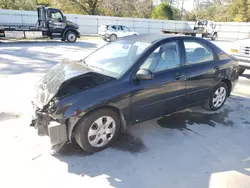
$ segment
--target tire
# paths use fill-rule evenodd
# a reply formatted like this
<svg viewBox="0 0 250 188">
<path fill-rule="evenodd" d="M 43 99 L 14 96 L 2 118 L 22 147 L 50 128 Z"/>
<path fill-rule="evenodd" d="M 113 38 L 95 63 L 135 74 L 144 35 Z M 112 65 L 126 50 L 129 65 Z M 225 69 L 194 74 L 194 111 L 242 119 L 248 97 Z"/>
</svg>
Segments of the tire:
<svg viewBox="0 0 250 188">
<path fill-rule="evenodd" d="M 217 33 L 214 33 L 212 37 L 211 38 L 212 41 L 215 41 L 217 38 Z"/>
<path fill-rule="evenodd" d="M 239 74 L 240 76 L 243 75 L 243 74 L 245 70 L 244 68 L 240 68 L 239 70 Z"/>
<path fill-rule="evenodd" d="M 116 40 L 117 40 L 117 35 L 113 34 L 110 36 L 110 41 L 113 42 Z"/>
<path fill-rule="evenodd" d="M 213 89 L 208 99 L 205 101 L 204 108 L 208 110 L 215 111 L 221 108 L 224 104 L 226 100 L 227 96 L 229 96 L 229 91 L 227 85 L 223 82 L 221 82 Z M 220 97 L 218 99 L 218 92 L 220 93 Z M 216 97 L 217 94 L 217 100 L 215 99 Z M 224 89 L 224 93 L 223 91 Z M 223 92 L 223 96 L 222 94 Z M 216 101 L 218 102 L 215 102 Z"/>
<path fill-rule="evenodd" d="M 96 152 L 100 151 L 104 149 L 113 143 L 120 133 L 121 121 L 117 113 L 112 110 L 106 109 L 101 109 L 91 113 L 84 118 L 80 120 L 77 124 L 75 135 L 75 139 L 79 146 L 84 150 L 90 152 Z M 107 123 L 108 122 L 113 122 L 109 124 L 107 124 Z M 106 132 L 113 132 L 113 134 L 109 133 Z M 102 123 L 106 121 L 106 124 Z"/>
<path fill-rule="evenodd" d="M 61 41 L 65 41 L 64 37 L 63 39 L 62 37 Z"/>
<path fill-rule="evenodd" d="M 75 32 L 71 31 L 68 31 L 66 34 L 66 39 L 67 41 L 72 43 L 76 41 L 77 40 L 77 36 Z"/>
</svg>

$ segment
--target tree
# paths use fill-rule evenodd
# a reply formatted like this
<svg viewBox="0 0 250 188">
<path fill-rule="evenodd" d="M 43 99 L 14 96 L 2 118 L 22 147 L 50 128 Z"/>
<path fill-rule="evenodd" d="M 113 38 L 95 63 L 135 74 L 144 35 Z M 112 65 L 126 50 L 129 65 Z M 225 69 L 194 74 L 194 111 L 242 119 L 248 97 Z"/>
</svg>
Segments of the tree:
<svg viewBox="0 0 250 188">
<path fill-rule="evenodd" d="M 155 19 L 165 19 L 172 20 L 173 18 L 173 12 L 171 8 L 167 2 L 164 2 L 162 3 L 155 8 L 152 12 L 152 18 Z"/>
<path fill-rule="evenodd" d="M 228 9 L 228 13 L 233 21 L 244 22 L 249 22 L 250 20 L 250 0 L 233 0 L 231 4 L 230 4 Z"/>
<path fill-rule="evenodd" d="M 36 7 L 36 1 L 34 0 L 0 0 L 0 8 L 5 9 L 9 9 L 26 10 L 34 10 Z"/>
</svg>

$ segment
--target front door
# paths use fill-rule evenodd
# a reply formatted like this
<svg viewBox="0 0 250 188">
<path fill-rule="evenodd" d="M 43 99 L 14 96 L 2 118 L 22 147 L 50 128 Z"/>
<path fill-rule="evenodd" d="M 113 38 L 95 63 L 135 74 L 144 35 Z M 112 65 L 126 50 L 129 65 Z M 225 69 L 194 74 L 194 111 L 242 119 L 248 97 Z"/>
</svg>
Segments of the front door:
<svg viewBox="0 0 250 188">
<path fill-rule="evenodd" d="M 182 64 L 182 58 L 180 58 L 180 49 L 178 40 L 172 42 L 168 42 L 161 45 L 152 53 L 151 53 L 142 65 L 140 69 L 147 69 L 154 73 L 154 77 L 150 80 L 131 80 L 131 102 L 132 106 L 131 108 L 133 120 L 134 123 L 143 121 L 175 111 L 185 105 L 185 75 L 183 71 Z"/>
<path fill-rule="evenodd" d="M 53 9 L 51 8 L 47 10 L 48 25 L 49 31 L 52 36 L 52 37 L 56 38 L 57 37 L 62 37 L 62 34 L 66 26 L 66 22 L 64 21 L 63 16 L 60 10 L 58 9 Z"/>
</svg>

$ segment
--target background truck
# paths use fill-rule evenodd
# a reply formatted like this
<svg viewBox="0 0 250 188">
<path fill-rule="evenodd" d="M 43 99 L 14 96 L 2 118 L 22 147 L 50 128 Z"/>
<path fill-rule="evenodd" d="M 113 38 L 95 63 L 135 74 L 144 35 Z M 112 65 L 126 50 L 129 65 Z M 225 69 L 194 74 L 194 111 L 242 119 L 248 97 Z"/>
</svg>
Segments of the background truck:
<svg viewBox="0 0 250 188">
<path fill-rule="evenodd" d="M 215 40 L 218 36 L 218 32 L 216 28 L 216 23 L 212 21 L 204 20 L 199 20 L 197 21 L 196 21 L 193 29 L 182 30 L 174 29 L 164 29 L 161 31 L 165 34 L 182 34 L 187 35 L 198 36 L 206 38 L 211 38 L 211 40 Z"/>
<path fill-rule="evenodd" d="M 79 26 L 73 22 L 67 21 L 66 17 L 62 14 L 61 10 L 54 8 L 47 7 L 43 6 L 39 6 L 37 9 L 38 16 L 38 20 L 36 24 L 34 25 L 1 25 L 0 23 L 0 38 L 7 38 L 10 36 L 18 38 L 23 38 L 35 36 L 36 37 L 48 37 L 52 39 L 56 38 L 60 38 L 62 41 L 75 42 L 77 38 L 79 38 L 80 37 Z"/>
</svg>

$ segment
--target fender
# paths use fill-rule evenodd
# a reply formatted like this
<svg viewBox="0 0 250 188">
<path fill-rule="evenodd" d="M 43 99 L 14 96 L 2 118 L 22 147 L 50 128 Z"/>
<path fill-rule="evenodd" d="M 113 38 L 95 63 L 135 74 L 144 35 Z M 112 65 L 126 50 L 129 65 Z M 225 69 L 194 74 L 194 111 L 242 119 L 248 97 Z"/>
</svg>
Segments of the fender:
<svg viewBox="0 0 250 188">
<path fill-rule="evenodd" d="M 79 111 L 79 115 L 75 117 L 70 117 L 68 120 L 68 128 L 67 126 L 68 134 L 68 139 L 71 143 L 73 136 L 73 132 L 76 127 L 77 124 L 79 120 L 83 118 L 89 114 L 97 110 L 102 108 L 111 109 L 116 112 L 119 116 L 121 120 L 121 132 L 125 132 L 127 128 L 127 120 L 126 122 L 124 114 L 121 110 L 114 106 L 108 105 L 104 105 L 93 108 L 86 110 L 88 111 L 82 112 Z"/>
</svg>

